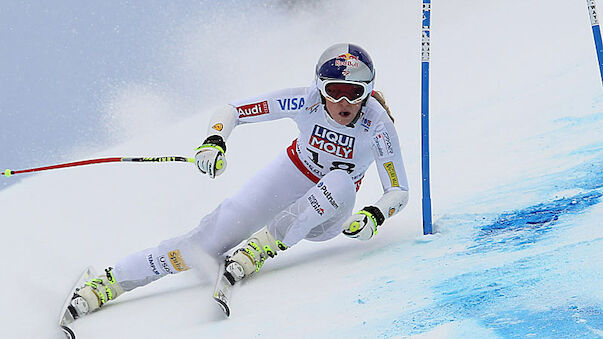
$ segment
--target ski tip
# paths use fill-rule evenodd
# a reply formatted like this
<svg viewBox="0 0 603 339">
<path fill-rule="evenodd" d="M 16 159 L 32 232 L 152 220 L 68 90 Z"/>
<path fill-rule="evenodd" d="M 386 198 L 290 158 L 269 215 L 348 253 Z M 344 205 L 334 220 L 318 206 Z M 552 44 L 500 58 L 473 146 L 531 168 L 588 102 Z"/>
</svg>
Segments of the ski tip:
<svg viewBox="0 0 603 339">
<path fill-rule="evenodd" d="M 74 332 L 70 328 L 66 326 L 61 324 L 60 327 L 63 331 L 68 339 L 75 339 L 76 337 Z"/>
<path fill-rule="evenodd" d="M 230 309 L 226 303 L 222 300 L 218 298 L 214 298 L 214 299 L 221 307 L 226 317 L 229 317 L 230 315 Z"/>
</svg>

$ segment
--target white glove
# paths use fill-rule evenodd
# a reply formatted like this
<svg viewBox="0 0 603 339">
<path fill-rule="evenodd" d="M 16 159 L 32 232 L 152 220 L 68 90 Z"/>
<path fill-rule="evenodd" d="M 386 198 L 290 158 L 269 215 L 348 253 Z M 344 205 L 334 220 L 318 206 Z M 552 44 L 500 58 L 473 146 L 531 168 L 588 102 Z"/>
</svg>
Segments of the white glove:
<svg viewBox="0 0 603 339">
<path fill-rule="evenodd" d="M 203 144 L 196 149 L 198 152 L 195 157 L 195 162 L 198 168 L 203 174 L 207 174 L 212 179 L 224 172 L 226 168 L 226 159 L 224 154 L 226 150 L 226 147 L 222 137 L 216 135 L 212 135 L 205 140 Z"/>
<path fill-rule="evenodd" d="M 383 223 L 384 217 L 380 210 L 376 207 L 372 206 L 367 206 L 357 213 L 349 217 L 344 223 L 342 233 L 348 237 L 363 240 L 368 240 L 373 237 L 373 235 L 377 234 L 377 227 Z"/>
</svg>

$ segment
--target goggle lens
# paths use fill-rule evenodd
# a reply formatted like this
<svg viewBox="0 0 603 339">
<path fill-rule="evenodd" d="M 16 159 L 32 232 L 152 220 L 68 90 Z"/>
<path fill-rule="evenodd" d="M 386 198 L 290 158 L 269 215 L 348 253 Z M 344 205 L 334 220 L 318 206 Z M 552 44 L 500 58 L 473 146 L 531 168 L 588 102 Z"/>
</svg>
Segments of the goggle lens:
<svg viewBox="0 0 603 339">
<path fill-rule="evenodd" d="M 325 94 L 330 97 L 338 101 L 343 97 L 347 98 L 350 103 L 364 97 L 365 93 L 365 88 L 362 86 L 357 84 L 347 83 L 332 82 L 327 84 L 324 88 L 326 93 Z"/>
</svg>

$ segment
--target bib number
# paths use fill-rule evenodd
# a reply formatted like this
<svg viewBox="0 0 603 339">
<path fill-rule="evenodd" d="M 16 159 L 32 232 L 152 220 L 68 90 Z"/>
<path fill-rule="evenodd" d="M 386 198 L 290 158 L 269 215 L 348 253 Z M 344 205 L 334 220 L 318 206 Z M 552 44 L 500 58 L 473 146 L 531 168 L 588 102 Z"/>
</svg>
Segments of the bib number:
<svg viewBox="0 0 603 339">
<path fill-rule="evenodd" d="M 348 173 L 352 173 L 355 167 L 355 164 L 346 162 L 337 161 L 333 161 L 331 167 L 329 168 L 331 171 L 337 169 L 344 170 L 348 172 Z M 306 148 L 312 155 L 312 162 L 321 168 L 325 167 L 318 162 L 319 154 L 316 152 L 308 148 Z"/>
</svg>

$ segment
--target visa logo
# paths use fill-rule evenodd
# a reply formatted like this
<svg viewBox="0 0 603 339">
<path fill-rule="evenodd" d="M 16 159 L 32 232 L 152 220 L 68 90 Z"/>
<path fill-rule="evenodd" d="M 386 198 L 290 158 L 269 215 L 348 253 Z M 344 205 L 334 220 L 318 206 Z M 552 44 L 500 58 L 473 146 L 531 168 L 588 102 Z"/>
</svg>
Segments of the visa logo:
<svg viewBox="0 0 603 339">
<path fill-rule="evenodd" d="M 295 98 L 277 99 L 277 101 L 280 106 L 281 110 L 296 110 L 300 109 L 304 107 L 305 102 L 303 97 L 293 97 Z"/>
</svg>

